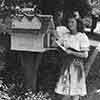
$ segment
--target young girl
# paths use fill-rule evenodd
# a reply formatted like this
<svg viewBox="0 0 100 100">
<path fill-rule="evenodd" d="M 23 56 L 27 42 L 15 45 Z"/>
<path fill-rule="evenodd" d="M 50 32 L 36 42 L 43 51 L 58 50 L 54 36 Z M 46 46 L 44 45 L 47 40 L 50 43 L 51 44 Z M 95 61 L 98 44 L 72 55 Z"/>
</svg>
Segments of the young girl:
<svg viewBox="0 0 100 100">
<path fill-rule="evenodd" d="M 79 98 L 79 96 L 83 96 L 87 94 L 86 87 L 84 67 L 83 62 L 83 58 L 87 58 L 88 56 L 89 46 L 89 42 L 88 38 L 85 33 L 82 32 L 82 23 L 74 18 L 73 16 L 70 16 L 67 21 L 68 21 L 67 24 L 68 28 L 70 31 L 71 32 L 67 32 L 65 36 L 65 33 L 64 36 L 60 39 L 57 41 L 57 43 L 65 52 L 63 54 L 62 58 L 63 64 L 61 65 L 62 69 L 61 70 L 61 74 L 58 82 L 57 83 L 55 90 L 56 93 L 62 95 L 67 95 L 71 97 L 72 99 L 73 100 L 78 100 Z"/>
</svg>

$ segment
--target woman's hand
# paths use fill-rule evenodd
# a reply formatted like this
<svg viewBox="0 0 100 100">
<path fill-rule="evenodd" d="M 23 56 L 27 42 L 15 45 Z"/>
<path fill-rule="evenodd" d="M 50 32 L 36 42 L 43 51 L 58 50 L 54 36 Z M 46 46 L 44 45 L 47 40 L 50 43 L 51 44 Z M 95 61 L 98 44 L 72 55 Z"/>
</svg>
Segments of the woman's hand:
<svg viewBox="0 0 100 100">
<path fill-rule="evenodd" d="M 69 49 L 65 49 L 67 50 L 65 51 L 67 54 L 71 54 L 73 52 Z"/>
<path fill-rule="evenodd" d="M 88 52 L 83 51 L 85 52 L 78 52 L 68 49 L 67 48 L 65 52 L 68 54 L 69 54 L 79 57 L 83 58 L 87 58 L 88 56 Z"/>
</svg>

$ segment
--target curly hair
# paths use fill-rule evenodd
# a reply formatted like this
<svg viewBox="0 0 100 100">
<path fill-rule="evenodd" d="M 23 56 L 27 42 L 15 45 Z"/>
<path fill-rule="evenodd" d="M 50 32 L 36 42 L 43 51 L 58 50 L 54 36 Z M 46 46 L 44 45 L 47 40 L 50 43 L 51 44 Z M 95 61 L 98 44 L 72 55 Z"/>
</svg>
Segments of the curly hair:
<svg viewBox="0 0 100 100">
<path fill-rule="evenodd" d="M 77 31 L 79 32 L 83 32 L 84 28 L 84 26 L 82 20 L 80 18 L 78 19 L 75 18 L 74 14 L 71 14 L 67 16 L 65 20 L 66 27 L 68 24 L 68 20 L 74 18 L 77 22 Z"/>
</svg>

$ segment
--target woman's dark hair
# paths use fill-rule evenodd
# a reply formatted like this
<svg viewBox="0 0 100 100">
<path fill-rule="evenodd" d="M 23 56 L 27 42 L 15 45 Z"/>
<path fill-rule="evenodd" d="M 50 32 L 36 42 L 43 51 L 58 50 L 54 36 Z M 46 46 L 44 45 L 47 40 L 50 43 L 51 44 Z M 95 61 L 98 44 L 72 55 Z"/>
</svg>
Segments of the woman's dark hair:
<svg viewBox="0 0 100 100">
<path fill-rule="evenodd" d="M 78 19 L 76 20 L 77 22 L 77 29 L 79 32 L 83 32 L 84 28 L 83 23 L 81 20 L 82 19 Z"/>
<path fill-rule="evenodd" d="M 71 14 L 67 16 L 65 20 L 66 24 L 67 27 L 68 23 L 68 20 L 72 18 L 76 19 L 76 20 L 77 22 L 77 31 L 79 32 L 83 32 L 84 26 L 83 27 L 83 23 L 81 19 L 82 18 L 77 19 L 75 17 L 73 14 Z"/>
</svg>

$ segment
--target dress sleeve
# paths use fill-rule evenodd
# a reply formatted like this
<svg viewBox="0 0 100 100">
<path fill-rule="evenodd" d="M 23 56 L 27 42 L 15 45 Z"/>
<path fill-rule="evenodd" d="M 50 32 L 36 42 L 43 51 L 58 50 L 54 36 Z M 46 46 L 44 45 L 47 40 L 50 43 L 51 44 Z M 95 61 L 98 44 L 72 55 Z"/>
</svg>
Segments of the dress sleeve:
<svg viewBox="0 0 100 100">
<path fill-rule="evenodd" d="M 89 51 L 89 47 L 90 45 L 89 40 L 86 34 L 84 33 L 81 35 L 80 42 L 81 40 L 80 45 L 80 50 L 83 51 Z"/>
<path fill-rule="evenodd" d="M 59 38 L 57 41 L 60 45 L 64 45 L 64 43 L 63 38 Z"/>
</svg>

